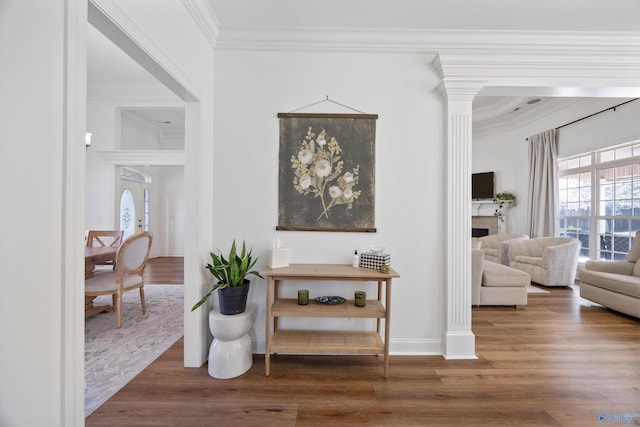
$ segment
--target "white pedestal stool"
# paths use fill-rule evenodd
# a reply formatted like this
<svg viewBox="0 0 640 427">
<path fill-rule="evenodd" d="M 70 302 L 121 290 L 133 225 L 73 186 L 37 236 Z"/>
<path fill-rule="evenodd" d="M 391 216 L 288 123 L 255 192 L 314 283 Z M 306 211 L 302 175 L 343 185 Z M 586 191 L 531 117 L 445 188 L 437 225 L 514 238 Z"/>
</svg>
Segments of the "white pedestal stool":
<svg viewBox="0 0 640 427">
<path fill-rule="evenodd" d="M 255 320 L 257 313 L 257 304 L 247 304 L 245 312 L 234 315 L 223 315 L 216 309 L 209 312 L 209 326 L 214 339 L 210 347 L 208 362 L 208 372 L 210 376 L 220 379 L 227 379 L 239 376 L 248 371 L 252 365 L 252 347 L 251 340 L 248 334 Z"/>
</svg>

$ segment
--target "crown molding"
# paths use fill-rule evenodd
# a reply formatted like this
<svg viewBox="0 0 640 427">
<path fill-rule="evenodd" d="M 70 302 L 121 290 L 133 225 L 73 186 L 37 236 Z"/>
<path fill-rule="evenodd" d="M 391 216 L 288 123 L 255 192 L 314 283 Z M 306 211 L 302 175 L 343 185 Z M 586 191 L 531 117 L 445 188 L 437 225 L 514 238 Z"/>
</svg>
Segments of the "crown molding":
<svg viewBox="0 0 640 427">
<path fill-rule="evenodd" d="M 158 126 L 151 122 L 133 114 L 127 111 L 122 111 L 122 123 L 127 124 L 155 138 L 157 141 L 163 138 L 163 130 Z"/>
<path fill-rule="evenodd" d="M 297 50 L 377 52 L 402 53 L 473 52 L 538 52 L 542 54 L 565 52 L 588 52 L 592 54 L 609 54 L 616 52 L 625 56 L 639 55 L 640 49 L 640 33 L 632 32 L 532 31 L 486 30 L 389 29 L 308 28 L 240 27 L 225 27 L 220 29 L 217 39 L 217 49 L 226 50 Z"/>
<path fill-rule="evenodd" d="M 184 6 L 210 45 L 215 48 L 216 46 L 220 27 L 220 23 L 216 15 L 209 2 L 205 0 L 181 0 Z"/>
<path fill-rule="evenodd" d="M 486 80 L 488 85 L 528 86 L 534 78 L 537 85 L 556 86 L 560 85 L 628 87 L 640 87 L 640 33 L 630 32 L 576 32 L 465 30 L 409 30 L 391 29 L 295 28 L 269 28 L 225 27 L 220 29 L 216 50 L 233 50 L 307 52 L 396 53 L 438 55 L 433 64 L 443 77 L 463 80 L 474 79 Z"/>
<path fill-rule="evenodd" d="M 180 141 L 184 142 L 184 128 L 180 128 L 162 127 L 151 121 L 134 114 L 123 109 L 122 116 L 122 123 L 125 123 L 155 138 L 158 144 L 159 145 L 170 140 Z"/>
<path fill-rule="evenodd" d="M 478 80 L 467 80 L 443 78 L 441 83 L 438 87 L 439 92 L 443 98 L 449 101 L 467 101 L 471 103 L 473 99 L 486 83 L 486 81 Z"/>
</svg>

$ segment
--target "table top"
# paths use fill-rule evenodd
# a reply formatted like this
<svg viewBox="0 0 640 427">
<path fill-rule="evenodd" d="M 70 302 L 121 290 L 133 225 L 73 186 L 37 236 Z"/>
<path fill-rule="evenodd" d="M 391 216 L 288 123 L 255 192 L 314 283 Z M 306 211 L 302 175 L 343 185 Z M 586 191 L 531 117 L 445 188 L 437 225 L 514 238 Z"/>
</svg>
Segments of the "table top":
<svg viewBox="0 0 640 427">
<path fill-rule="evenodd" d="M 107 256 L 111 255 L 115 256 L 116 252 L 117 252 L 117 248 L 111 247 L 89 247 L 85 246 L 85 258 L 89 258 L 99 256 Z"/>
<path fill-rule="evenodd" d="M 349 264 L 291 264 L 287 267 L 283 267 L 275 268 L 267 267 L 260 271 L 261 275 L 278 279 L 323 279 L 346 280 L 379 280 L 384 281 L 392 278 L 396 278 L 400 277 L 398 273 L 392 269 L 387 273 L 383 273 L 378 270 L 358 267 L 353 267 Z"/>
</svg>

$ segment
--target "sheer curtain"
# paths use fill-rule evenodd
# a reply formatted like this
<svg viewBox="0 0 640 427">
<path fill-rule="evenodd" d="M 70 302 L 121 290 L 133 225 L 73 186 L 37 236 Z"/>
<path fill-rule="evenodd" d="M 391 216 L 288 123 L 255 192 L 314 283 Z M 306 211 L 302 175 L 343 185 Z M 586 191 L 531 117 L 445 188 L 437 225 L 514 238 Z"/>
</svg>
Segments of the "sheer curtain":
<svg viewBox="0 0 640 427">
<path fill-rule="evenodd" d="M 527 138 L 529 142 L 529 161 L 530 165 L 529 182 L 529 211 L 528 220 L 530 237 L 555 236 L 558 229 L 557 213 L 558 209 L 557 190 L 558 186 L 557 163 L 557 151 L 556 130 L 552 129 Z"/>
</svg>

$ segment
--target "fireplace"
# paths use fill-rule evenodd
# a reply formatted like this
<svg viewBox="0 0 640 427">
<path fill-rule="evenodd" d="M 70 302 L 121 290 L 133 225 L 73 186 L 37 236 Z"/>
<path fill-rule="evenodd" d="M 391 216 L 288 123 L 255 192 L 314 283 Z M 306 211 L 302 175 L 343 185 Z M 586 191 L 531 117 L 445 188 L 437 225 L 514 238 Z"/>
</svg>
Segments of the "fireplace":
<svg viewBox="0 0 640 427">
<path fill-rule="evenodd" d="M 472 202 L 472 237 L 480 237 L 492 234 L 498 234 L 498 219 L 495 215 L 495 205 L 492 200 L 476 200 Z"/>
<path fill-rule="evenodd" d="M 497 217 L 493 216 L 472 216 L 472 237 L 480 237 L 491 234 L 498 234 L 498 221 Z"/>
<path fill-rule="evenodd" d="M 472 228 L 472 237 L 481 237 L 489 235 L 489 231 L 491 231 L 487 228 Z"/>
</svg>

